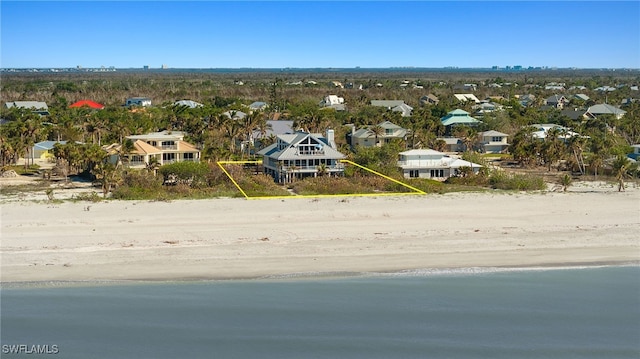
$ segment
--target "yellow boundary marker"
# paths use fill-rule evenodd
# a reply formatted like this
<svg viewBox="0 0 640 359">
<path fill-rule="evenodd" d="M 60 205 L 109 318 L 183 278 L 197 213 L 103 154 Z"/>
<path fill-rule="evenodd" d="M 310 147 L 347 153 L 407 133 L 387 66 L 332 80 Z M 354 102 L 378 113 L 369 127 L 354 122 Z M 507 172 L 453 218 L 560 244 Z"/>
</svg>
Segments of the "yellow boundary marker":
<svg viewBox="0 0 640 359">
<path fill-rule="evenodd" d="M 308 198 L 319 198 L 342 197 L 360 197 L 383 196 L 414 195 L 418 194 L 422 195 L 426 194 L 426 192 L 373 170 L 349 160 L 340 160 L 340 162 L 350 164 L 384 178 L 402 186 L 410 189 L 414 192 L 404 192 L 366 193 L 344 194 L 312 195 L 271 196 L 263 196 L 249 197 L 246 193 L 225 168 L 223 165 L 230 164 L 262 164 L 262 161 L 218 161 L 217 164 L 246 199 L 275 199 Z"/>
</svg>

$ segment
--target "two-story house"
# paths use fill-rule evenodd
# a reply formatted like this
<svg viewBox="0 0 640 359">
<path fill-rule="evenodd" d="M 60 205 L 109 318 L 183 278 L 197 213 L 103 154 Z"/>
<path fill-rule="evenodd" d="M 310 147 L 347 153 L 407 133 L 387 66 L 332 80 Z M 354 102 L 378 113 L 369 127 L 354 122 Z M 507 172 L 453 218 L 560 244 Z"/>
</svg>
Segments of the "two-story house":
<svg viewBox="0 0 640 359">
<path fill-rule="evenodd" d="M 284 134 L 278 135 L 275 143 L 259 151 L 258 155 L 263 156 L 263 164 L 264 173 L 272 176 L 277 183 L 288 183 L 297 178 L 325 175 L 334 176 L 342 175 L 344 171 L 344 165 L 339 161 L 346 157 L 336 149 L 334 130 L 328 130 L 326 136 L 304 132 L 298 132 L 291 134 Z"/>
<path fill-rule="evenodd" d="M 478 134 L 479 138 L 479 144 L 483 153 L 503 153 L 508 149 L 509 145 L 507 141 L 508 134 L 503 133 L 493 130 L 485 131 Z"/>
<path fill-rule="evenodd" d="M 555 95 L 548 97 L 545 101 L 545 105 L 553 107 L 559 109 L 563 109 L 565 105 L 569 102 L 565 96 L 561 95 Z"/>
<path fill-rule="evenodd" d="M 349 143 L 352 148 L 356 148 L 357 146 L 366 147 L 380 146 L 385 143 L 388 143 L 395 139 L 406 139 L 407 130 L 389 121 L 384 121 L 376 126 L 368 126 L 358 130 L 354 130 L 349 136 Z M 374 127 L 379 127 L 380 132 L 376 133 L 377 129 Z"/>
<path fill-rule="evenodd" d="M 159 165 L 169 164 L 175 162 L 183 162 L 187 161 L 200 162 L 201 151 L 191 144 L 183 140 L 184 134 L 178 131 L 163 131 L 139 135 L 126 136 L 126 138 L 133 141 L 133 151 L 123 154 L 128 167 L 133 168 L 144 168 L 154 157 Z M 117 156 L 120 151 L 121 144 L 115 144 L 103 147 L 111 156 L 111 162 L 117 161 Z"/>
</svg>

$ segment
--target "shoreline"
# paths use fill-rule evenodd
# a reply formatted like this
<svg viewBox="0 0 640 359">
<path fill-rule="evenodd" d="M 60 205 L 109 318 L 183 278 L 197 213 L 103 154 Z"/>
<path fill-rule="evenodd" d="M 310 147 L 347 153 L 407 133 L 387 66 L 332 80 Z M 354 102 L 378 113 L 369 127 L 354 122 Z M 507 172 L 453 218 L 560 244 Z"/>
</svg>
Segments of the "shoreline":
<svg viewBox="0 0 640 359">
<path fill-rule="evenodd" d="M 352 279 L 381 279 L 404 278 L 421 278 L 451 276 L 464 276 L 487 275 L 502 273 L 538 272 L 576 270 L 585 270 L 611 268 L 640 268 L 640 261 L 630 262 L 590 263 L 570 265 L 552 264 L 540 266 L 492 267 L 427 268 L 423 268 L 386 272 L 343 272 L 291 273 L 271 276 L 239 278 L 235 277 L 225 278 L 189 278 L 155 279 L 106 280 L 30 281 L 0 282 L 0 289 L 47 289 L 85 287 L 132 286 L 144 285 L 230 283 L 302 282 L 345 280 Z"/>
<path fill-rule="evenodd" d="M 395 273 L 406 271 L 472 268 L 520 268 L 640 264 L 640 188 L 631 188 L 624 192 L 584 188 L 581 192 L 503 193 L 458 193 L 441 195 L 361 197 L 248 201 L 244 199 L 189 200 L 168 202 L 127 201 L 42 203 L 20 202 L 3 202 L 0 239 L 0 286 L 12 283 L 67 282 L 225 280 L 259 279 L 338 273 Z"/>
</svg>

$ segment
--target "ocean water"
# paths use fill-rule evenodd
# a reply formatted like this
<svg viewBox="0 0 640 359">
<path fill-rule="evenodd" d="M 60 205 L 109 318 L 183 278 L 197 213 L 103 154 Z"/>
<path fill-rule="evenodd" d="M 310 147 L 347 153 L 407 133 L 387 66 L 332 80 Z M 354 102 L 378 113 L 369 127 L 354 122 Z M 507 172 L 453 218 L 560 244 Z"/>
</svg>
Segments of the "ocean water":
<svg viewBox="0 0 640 359">
<path fill-rule="evenodd" d="M 352 276 L 333 278 L 283 278 L 262 280 L 109 284 L 56 287 L 3 286 L 0 294 L 2 358 L 236 358 L 608 358 L 640 358 L 640 266 L 622 266 L 573 269 L 418 271 L 370 276 Z"/>
</svg>

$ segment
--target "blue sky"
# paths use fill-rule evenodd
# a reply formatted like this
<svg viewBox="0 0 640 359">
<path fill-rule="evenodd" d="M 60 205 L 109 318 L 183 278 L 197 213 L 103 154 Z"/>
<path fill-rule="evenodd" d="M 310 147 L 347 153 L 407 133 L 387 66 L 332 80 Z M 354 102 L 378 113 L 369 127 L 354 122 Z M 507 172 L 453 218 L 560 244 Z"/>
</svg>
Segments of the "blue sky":
<svg viewBox="0 0 640 359">
<path fill-rule="evenodd" d="M 640 1 L 611 2 L 607 1 L 496 1 L 410 1 L 406 2 L 362 1 L 347 2 L 339 1 L 235 1 L 231 2 L 207 1 L 182 2 L 178 1 L 13 1 L 1 0 L 0 68 L 88 67 L 113 66 L 118 68 L 159 67 L 164 64 L 172 68 L 204 68 L 361 67 L 487 67 L 508 65 L 595 68 L 640 68 Z"/>
</svg>

